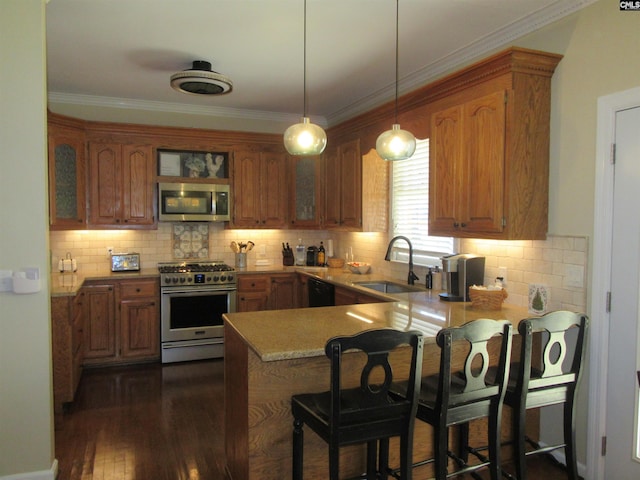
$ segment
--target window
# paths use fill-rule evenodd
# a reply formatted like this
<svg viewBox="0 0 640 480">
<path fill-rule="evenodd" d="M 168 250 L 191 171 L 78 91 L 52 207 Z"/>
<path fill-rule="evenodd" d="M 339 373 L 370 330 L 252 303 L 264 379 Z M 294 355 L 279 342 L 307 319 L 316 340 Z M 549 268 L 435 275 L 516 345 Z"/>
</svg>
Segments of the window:
<svg viewBox="0 0 640 480">
<path fill-rule="evenodd" d="M 454 253 L 454 239 L 450 237 L 428 236 L 429 152 L 429 139 L 417 140 L 416 150 L 413 156 L 406 160 L 392 162 L 392 191 L 391 196 L 392 236 L 402 235 L 407 237 L 411 240 L 414 251 L 414 263 L 418 265 L 431 265 L 438 264 L 441 256 Z M 408 246 L 403 242 L 398 242 L 394 245 L 393 260 L 404 262 L 408 262 Z"/>
</svg>

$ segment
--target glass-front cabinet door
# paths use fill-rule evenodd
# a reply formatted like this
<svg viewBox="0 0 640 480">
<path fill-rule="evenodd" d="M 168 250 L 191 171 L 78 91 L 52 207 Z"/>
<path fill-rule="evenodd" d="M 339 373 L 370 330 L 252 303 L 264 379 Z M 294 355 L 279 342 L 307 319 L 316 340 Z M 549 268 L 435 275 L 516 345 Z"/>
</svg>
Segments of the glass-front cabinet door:
<svg viewBox="0 0 640 480">
<path fill-rule="evenodd" d="M 321 228 L 323 221 L 323 209 L 321 175 L 323 170 L 322 165 L 322 157 L 319 156 L 315 157 L 293 157 L 291 162 L 293 174 L 291 177 L 293 182 L 291 207 L 290 215 L 291 221 L 291 225 L 296 228 Z"/>
<path fill-rule="evenodd" d="M 87 220 L 86 210 L 86 167 L 84 134 L 82 130 L 59 126 L 49 123 L 49 134 L 48 147 L 50 214 L 50 228 L 54 230 L 75 229 L 85 228 Z"/>
</svg>

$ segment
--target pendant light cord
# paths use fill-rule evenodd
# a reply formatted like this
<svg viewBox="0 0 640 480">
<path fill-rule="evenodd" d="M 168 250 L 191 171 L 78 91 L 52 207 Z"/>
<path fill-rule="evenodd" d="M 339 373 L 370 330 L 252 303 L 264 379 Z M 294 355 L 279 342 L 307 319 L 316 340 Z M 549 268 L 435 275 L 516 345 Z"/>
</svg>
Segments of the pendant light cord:
<svg viewBox="0 0 640 480">
<path fill-rule="evenodd" d="M 303 117 L 307 118 L 307 107 L 306 84 L 306 59 L 307 27 L 307 0 L 304 0 L 304 22 L 303 33 L 304 37 L 303 42 Z"/>
<path fill-rule="evenodd" d="M 398 122 L 398 94 L 399 72 L 399 59 L 398 61 L 399 54 L 399 50 L 398 46 L 399 40 L 399 0 L 396 0 L 396 27 L 395 62 L 395 124 L 399 123 Z"/>
</svg>

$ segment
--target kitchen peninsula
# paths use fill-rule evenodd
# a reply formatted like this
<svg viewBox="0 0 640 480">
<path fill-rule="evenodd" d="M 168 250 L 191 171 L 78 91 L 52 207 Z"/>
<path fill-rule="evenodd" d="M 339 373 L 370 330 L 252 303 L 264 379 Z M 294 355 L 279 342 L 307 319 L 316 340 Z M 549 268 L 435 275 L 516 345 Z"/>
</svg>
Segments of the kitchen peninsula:
<svg viewBox="0 0 640 480">
<path fill-rule="evenodd" d="M 439 365 L 439 350 L 435 343 L 435 336 L 441 328 L 465 323 L 478 318 L 508 319 L 515 325 L 528 315 L 526 308 L 505 304 L 501 310 L 485 311 L 473 309 L 470 303 L 442 302 L 437 291 L 425 290 L 416 292 L 379 296 L 381 302 L 355 305 L 225 314 L 225 435 L 227 468 L 233 480 L 279 480 L 291 477 L 292 419 L 290 411 L 290 396 L 299 393 L 329 390 L 329 361 L 324 354 L 325 343 L 331 336 L 348 335 L 374 328 L 417 329 L 426 336 L 422 374 L 436 373 Z M 304 469 L 306 480 L 325 479 L 327 475 L 327 446 L 312 431 L 306 430 Z M 356 476 L 363 471 L 364 449 L 358 445 L 341 449 L 341 476 Z M 421 422 L 416 422 L 414 460 L 426 459 L 431 450 L 431 429 Z M 371 295 L 371 291 L 353 283 L 354 275 L 340 274 L 327 276 L 319 274 L 326 281 Z M 416 479 L 429 478 L 430 468 L 422 468 L 413 473 Z M 397 449 L 392 442 L 390 465 L 397 464 Z M 505 416 L 503 435 L 508 435 L 509 420 Z M 482 429 L 471 428 L 472 440 Z M 349 379 L 354 383 L 358 381 L 359 371 Z M 358 276 L 361 280 L 371 276 Z"/>
</svg>

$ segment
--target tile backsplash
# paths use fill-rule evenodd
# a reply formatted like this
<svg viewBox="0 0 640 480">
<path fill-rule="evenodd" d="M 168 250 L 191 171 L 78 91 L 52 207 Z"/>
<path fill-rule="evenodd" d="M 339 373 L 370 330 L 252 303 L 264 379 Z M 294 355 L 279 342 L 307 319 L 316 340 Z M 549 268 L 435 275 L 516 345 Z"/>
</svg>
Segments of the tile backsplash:
<svg viewBox="0 0 640 480">
<path fill-rule="evenodd" d="M 333 243 L 334 255 L 344 258 L 346 252 L 352 250 L 355 261 L 372 263 L 372 272 L 402 281 L 407 281 L 407 264 L 383 261 L 390 236 L 380 233 L 353 233 L 307 230 L 231 230 L 218 223 L 160 223 L 157 230 L 126 230 L 50 231 L 51 264 L 53 273 L 57 271 L 59 258 L 64 258 L 69 251 L 76 260 L 79 272 L 85 275 L 110 270 L 110 262 L 106 249 L 113 246 L 114 252 L 136 252 L 141 254 L 142 268 L 155 268 L 158 262 L 181 260 L 190 256 L 207 255 L 211 259 L 219 259 L 233 266 L 234 255 L 230 247 L 231 241 L 244 242 L 253 241 L 256 247 L 248 253 L 247 263 L 250 268 L 258 262 L 277 266 L 282 264 L 282 243 L 289 243 L 292 249 L 301 237 L 305 246 Z M 486 256 L 485 284 L 492 284 L 498 275 L 500 267 L 505 267 L 507 274 L 505 285 L 509 295 L 505 302 L 522 306 L 529 306 L 529 285 L 543 285 L 548 293 L 548 310 L 562 309 L 586 311 L 587 293 L 588 238 L 582 237 L 549 235 L 546 240 L 534 241 L 460 240 L 459 251 Z M 427 267 L 417 265 L 414 270 L 420 278 L 419 283 L 424 284 Z M 186 240 L 185 229 L 196 233 L 196 248 L 191 237 L 180 244 L 181 238 Z M 204 226 L 208 231 L 201 231 Z"/>
</svg>

